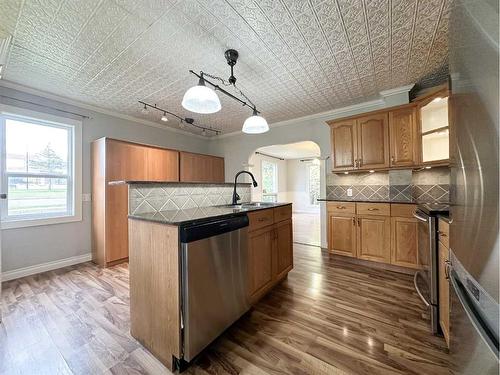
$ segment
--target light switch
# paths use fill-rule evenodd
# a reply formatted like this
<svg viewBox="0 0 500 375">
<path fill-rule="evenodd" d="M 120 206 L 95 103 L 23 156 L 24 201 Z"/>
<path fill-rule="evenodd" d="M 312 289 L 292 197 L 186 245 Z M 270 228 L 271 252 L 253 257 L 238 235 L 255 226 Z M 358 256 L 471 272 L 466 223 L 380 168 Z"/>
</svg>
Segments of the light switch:
<svg viewBox="0 0 500 375">
<path fill-rule="evenodd" d="M 85 193 L 83 194 L 82 195 L 82 201 L 85 202 L 91 202 L 91 194 L 89 193 Z"/>
<path fill-rule="evenodd" d="M 352 192 L 352 188 L 348 188 L 347 191 L 347 195 L 348 197 L 352 197 L 353 193 Z"/>
</svg>

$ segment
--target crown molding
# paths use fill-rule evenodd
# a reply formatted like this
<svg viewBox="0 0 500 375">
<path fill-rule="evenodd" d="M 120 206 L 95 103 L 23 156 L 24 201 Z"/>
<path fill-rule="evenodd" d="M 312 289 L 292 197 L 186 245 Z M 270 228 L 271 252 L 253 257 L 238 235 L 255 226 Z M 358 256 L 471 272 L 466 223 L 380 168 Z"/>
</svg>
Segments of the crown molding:
<svg viewBox="0 0 500 375">
<path fill-rule="evenodd" d="M 292 119 L 269 124 L 270 129 L 278 128 L 283 126 L 296 124 L 301 122 L 314 120 L 321 121 L 325 121 L 325 122 L 334 118 L 338 118 L 348 116 L 354 114 L 351 112 L 357 112 L 361 113 L 384 108 L 385 104 L 384 99 L 377 99 L 375 100 L 369 101 L 348 106 L 327 111 Z M 243 134 L 245 134 L 241 131 L 228 133 L 213 137 L 210 139 L 216 140 Z"/>
<path fill-rule="evenodd" d="M 123 114 L 97 106 L 92 105 L 76 100 L 50 93 L 6 80 L 0 80 L 0 87 L 3 87 L 16 90 L 28 94 L 63 103 L 69 105 L 95 112 L 137 123 L 143 125 L 153 127 L 170 132 L 205 140 L 209 140 L 213 138 L 191 133 L 183 130 L 169 127 L 150 121 Z"/>
<path fill-rule="evenodd" d="M 380 96 L 383 98 L 394 95 L 409 93 L 411 89 L 415 86 L 415 84 L 411 84 L 409 85 L 403 86 L 391 89 L 385 90 L 379 92 Z"/>
</svg>

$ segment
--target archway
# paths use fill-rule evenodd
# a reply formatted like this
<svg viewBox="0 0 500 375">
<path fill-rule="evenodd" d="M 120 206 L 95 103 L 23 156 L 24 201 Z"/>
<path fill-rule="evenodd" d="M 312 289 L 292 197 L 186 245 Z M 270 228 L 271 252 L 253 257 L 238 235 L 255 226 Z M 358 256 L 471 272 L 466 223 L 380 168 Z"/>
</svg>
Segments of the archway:
<svg viewBox="0 0 500 375">
<path fill-rule="evenodd" d="M 312 141 L 302 141 L 293 143 L 270 145 L 257 148 L 249 157 L 248 168 L 260 183 L 258 187 L 252 189 L 252 201 L 292 202 L 294 229 L 294 242 L 315 246 L 321 246 L 322 218 L 320 205 L 317 199 L 324 195 L 326 189 L 324 160 L 321 160 L 321 151 L 319 145 Z"/>
</svg>

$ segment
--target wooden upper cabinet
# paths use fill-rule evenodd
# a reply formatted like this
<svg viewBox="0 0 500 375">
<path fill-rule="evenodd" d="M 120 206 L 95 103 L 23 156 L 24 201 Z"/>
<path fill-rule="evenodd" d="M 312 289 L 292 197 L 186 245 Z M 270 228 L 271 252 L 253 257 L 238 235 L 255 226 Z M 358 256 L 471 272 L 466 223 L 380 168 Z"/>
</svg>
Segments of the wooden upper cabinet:
<svg viewBox="0 0 500 375">
<path fill-rule="evenodd" d="M 180 182 L 195 182 L 218 183 L 222 183 L 225 181 L 224 172 L 224 159 L 220 157 L 186 152 L 180 152 Z"/>
<path fill-rule="evenodd" d="M 385 168 L 389 167 L 389 136 L 388 117 L 386 112 L 363 117 L 356 119 L 358 144 L 357 149 L 358 169 L 370 169 Z"/>
<path fill-rule="evenodd" d="M 111 139 L 106 139 L 106 173 L 107 181 L 125 180 L 148 181 L 179 181 L 179 152 L 177 151 Z"/>
<path fill-rule="evenodd" d="M 358 226 L 358 258 L 373 261 L 385 263 L 390 263 L 391 258 L 390 241 L 390 217 L 380 216 L 358 216 L 357 220 Z"/>
<path fill-rule="evenodd" d="M 403 108 L 389 112 L 389 120 L 390 148 L 391 152 L 390 163 L 391 167 L 413 166 L 418 164 L 419 160 L 419 139 L 417 123 L 417 111 L 416 107 L 410 107 L 408 108 Z"/>
<path fill-rule="evenodd" d="M 179 151 L 149 147 L 146 150 L 146 154 L 147 176 L 149 181 L 179 181 Z"/>
<path fill-rule="evenodd" d="M 354 169 L 356 166 L 357 141 L 356 128 L 356 120 L 348 120 L 340 122 L 334 122 L 330 124 L 331 128 L 332 166 L 332 171 L 340 171 Z"/>
</svg>

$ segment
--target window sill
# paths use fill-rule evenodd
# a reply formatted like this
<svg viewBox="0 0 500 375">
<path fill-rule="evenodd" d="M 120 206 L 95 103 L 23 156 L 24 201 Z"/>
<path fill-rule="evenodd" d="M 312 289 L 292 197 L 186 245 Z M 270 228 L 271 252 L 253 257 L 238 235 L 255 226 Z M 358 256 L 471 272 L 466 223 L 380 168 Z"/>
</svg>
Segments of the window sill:
<svg viewBox="0 0 500 375">
<path fill-rule="evenodd" d="M 29 227 L 51 225 L 68 223 L 82 221 L 81 215 L 75 215 L 73 216 L 64 216 L 45 218 L 37 219 L 15 220 L 5 220 L 1 222 L 1 230 Z"/>
</svg>

